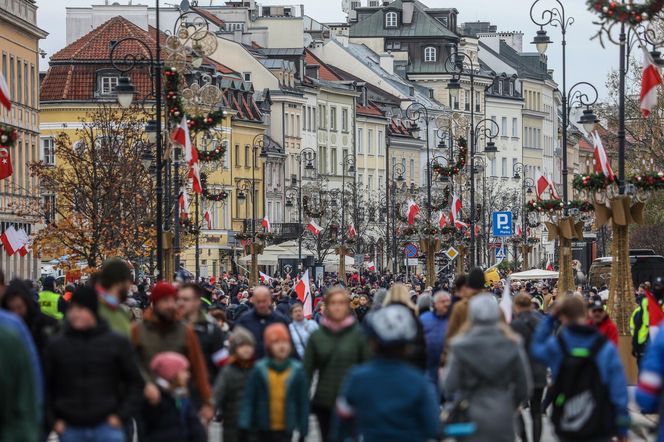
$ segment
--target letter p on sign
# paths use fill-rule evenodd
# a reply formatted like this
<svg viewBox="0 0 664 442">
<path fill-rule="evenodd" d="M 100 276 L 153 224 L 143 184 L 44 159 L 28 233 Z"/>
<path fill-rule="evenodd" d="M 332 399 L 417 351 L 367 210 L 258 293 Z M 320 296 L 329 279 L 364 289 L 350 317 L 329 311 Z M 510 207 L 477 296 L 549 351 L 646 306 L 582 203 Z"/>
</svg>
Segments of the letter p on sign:
<svg viewBox="0 0 664 442">
<path fill-rule="evenodd" d="M 492 221 L 492 232 L 494 237 L 507 237 L 512 236 L 512 212 L 493 212 Z"/>
</svg>

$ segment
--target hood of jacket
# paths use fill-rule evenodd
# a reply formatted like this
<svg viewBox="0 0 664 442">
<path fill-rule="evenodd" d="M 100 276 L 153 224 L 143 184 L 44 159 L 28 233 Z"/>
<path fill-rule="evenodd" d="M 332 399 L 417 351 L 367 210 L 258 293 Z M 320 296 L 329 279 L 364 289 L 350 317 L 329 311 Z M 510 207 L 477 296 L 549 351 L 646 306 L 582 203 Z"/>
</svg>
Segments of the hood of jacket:
<svg viewBox="0 0 664 442">
<path fill-rule="evenodd" d="M 452 354 L 466 365 L 471 367 L 473 371 L 484 379 L 491 380 L 497 379 L 497 374 L 504 372 L 513 362 L 518 355 L 518 347 L 514 341 L 506 337 L 497 325 L 476 325 L 467 332 L 452 341 L 451 348 Z"/>
</svg>

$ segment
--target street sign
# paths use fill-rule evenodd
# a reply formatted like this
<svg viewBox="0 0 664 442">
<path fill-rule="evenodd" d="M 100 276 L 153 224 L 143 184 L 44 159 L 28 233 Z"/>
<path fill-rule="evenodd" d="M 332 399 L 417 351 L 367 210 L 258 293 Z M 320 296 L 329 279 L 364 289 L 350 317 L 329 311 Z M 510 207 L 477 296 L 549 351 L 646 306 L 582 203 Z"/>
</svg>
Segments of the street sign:
<svg viewBox="0 0 664 442">
<path fill-rule="evenodd" d="M 513 235 L 513 217 L 512 212 L 506 211 L 504 212 L 493 212 L 492 217 L 492 232 L 494 237 L 508 237 Z"/>
<path fill-rule="evenodd" d="M 419 255 L 419 251 L 416 245 L 411 243 L 408 243 L 404 248 L 404 255 L 408 258 L 415 258 Z"/>
<path fill-rule="evenodd" d="M 495 252 L 495 256 L 497 260 L 503 259 L 507 258 L 507 252 L 505 248 L 497 248 Z"/>
<path fill-rule="evenodd" d="M 407 266 L 416 266 L 419 264 L 419 260 L 416 258 L 408 258 L 404 260 L 404 264 Z"/>
<path fill-rule="evenodd" d="M 355 254 L 354 257 L 354 263 L 355 267 L 358 267 L 362 265 L 364 261 L 364 255 L 362 254 Z"/>
<path fill-rule="evenodd" d="M 453 247 L 451 247 L 443 253 L 451 260 L 454 260 L 459 254 L 458 250 Z"/>
</svg>

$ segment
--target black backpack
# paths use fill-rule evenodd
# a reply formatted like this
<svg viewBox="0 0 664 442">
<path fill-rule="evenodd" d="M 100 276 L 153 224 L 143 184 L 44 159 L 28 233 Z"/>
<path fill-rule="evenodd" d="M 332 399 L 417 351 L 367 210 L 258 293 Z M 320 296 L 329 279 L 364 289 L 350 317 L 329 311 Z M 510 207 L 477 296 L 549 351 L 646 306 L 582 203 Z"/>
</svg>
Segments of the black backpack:
<svg viewBox="0 0 664 442">
<path fill-rule="evenodd" d="M 558 376 L 552 389 L 553 397 L 553 409 L 552 420 L 558 436 L 566 440 L 572 440 L 585 441 L 591 439 L 604 437 L 609 438 L 615 434 L 615 418 L 609 395 L 608 387 L 602 383 L 596 360 L 596 356 L 607 340 L 599 334 L 594 344 L 588 349 L 574 349 L 570 352 L 560 334 L 557 339 L 563 353 L 563 359 Z"/>
</svg>

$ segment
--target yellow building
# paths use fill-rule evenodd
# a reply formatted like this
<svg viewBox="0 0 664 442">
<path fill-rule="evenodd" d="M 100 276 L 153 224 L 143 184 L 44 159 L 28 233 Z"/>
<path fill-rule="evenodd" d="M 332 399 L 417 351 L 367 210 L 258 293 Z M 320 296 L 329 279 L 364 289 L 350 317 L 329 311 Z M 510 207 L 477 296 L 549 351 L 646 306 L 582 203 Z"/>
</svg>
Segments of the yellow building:
<svg viewBox="0 0 664 442">
<path fill-rule="evenodd" d="M 252 84 L 242 81 L 241 75 L 216 62 L 207 59 L 201 68 L 220 80 L 215 84 L 223 91 L 220 106 L 229 113 L 212 132 L 208 141 L 204 141 L 201 133 L 195 141 L 200 150 L 213 150 L 219 142 L 226 148 L 223 161 L 203 163 L 203 172 L 207 173 L 206 194 L 199 199 L 200 247 L 200 269 L 203 276 L 219 275 L 221 271 L 230 269 L 233 255 L 242 253 L 240 245 L 233 240 L 235 232 L 242 231 L 244 219 L 251 219 L 251 199 L 238 203 L 236 185 L 243 178 L 255 176 L 256 200 L 256 212 L 259 219 L 263 216 L 263 170 L 259 155 L 255 171 L 250 167 L 252 146 L 256 136 L 264 132 L 263 111 L 254 101 Z M 109 61 L 112 43 L 126 37 L 135 37 L 145 42 L 151 47 L 155 46 L 154 35 L 121 17 L 114 17 L 53 55 L 49 69 L 42 82 L 41 101 L 43 112 L 41 123 L 41 144 L 44 154 L 43 160 L 48 164 L 56 164 L 54 138 L 64 131 L 74 138 L 76 130 L 83 127 L 81 121 L 101 104 L 116 103 L 117 97 L 114 89 L 122 75 Z M 187 225 L 182 225 L 181 266 L 193 273 L 196 269 L 194 236 L 186 233 Z M 136 100 L 149 95 L 152 86 L 148 69 L 135 69 L 130 72 L 131 82 L 136 86 Z M 188 210 L 193 221 L 195 210 L 195 198 L 189 185 L 188 192 L 190 203 Z M 138 45 L 129 46 L 127 50 L 148 56 L 147 51 Z M 177 188 L 166 194 L 173 203 L 173 213 L 176 209 Z M 206 211 L 210 212 L 211 230 L 204 218 Z M 227 192 L 228 198 L 214 201 L 221 192 Z M 58 203 L 53 197 L 46 195 L 51 207 Z M 170 222 L 165 224 L 171 231 L 175 230 Z M 186 176 L 184 164 L 179 170 Z"/>
<path fill-rule="evenodd" d="M 13 170 L 12 176 L 0 182 L 0 227 L 2 231 L 13 225 L 16 229 L 23 228 L 29 236 L 40 228 L 41 220 L 39 216 L 41 202 L 38 181 L 30 175 L 27 164 L 40 159 L 39 148 L 39 40 L 47 36 L 46 32 L 37 27 L 36 18 L 37 6 L 32 0 L 19 0 L 0 3 L 0 33 L 1 69 L 9 87 L 12 105 L 10 112 L 0 106 L 0 123 L 18 130 L 19 137 L 10 151 Z M 40 272 L 39 260 L 32 252 L 22 257 L 18 254 L 9 255 L 4 251 L 0 251 L 0 269 L 4 270 L 6 280 L 16 277 L 36 279 Z"/>
</svg>

